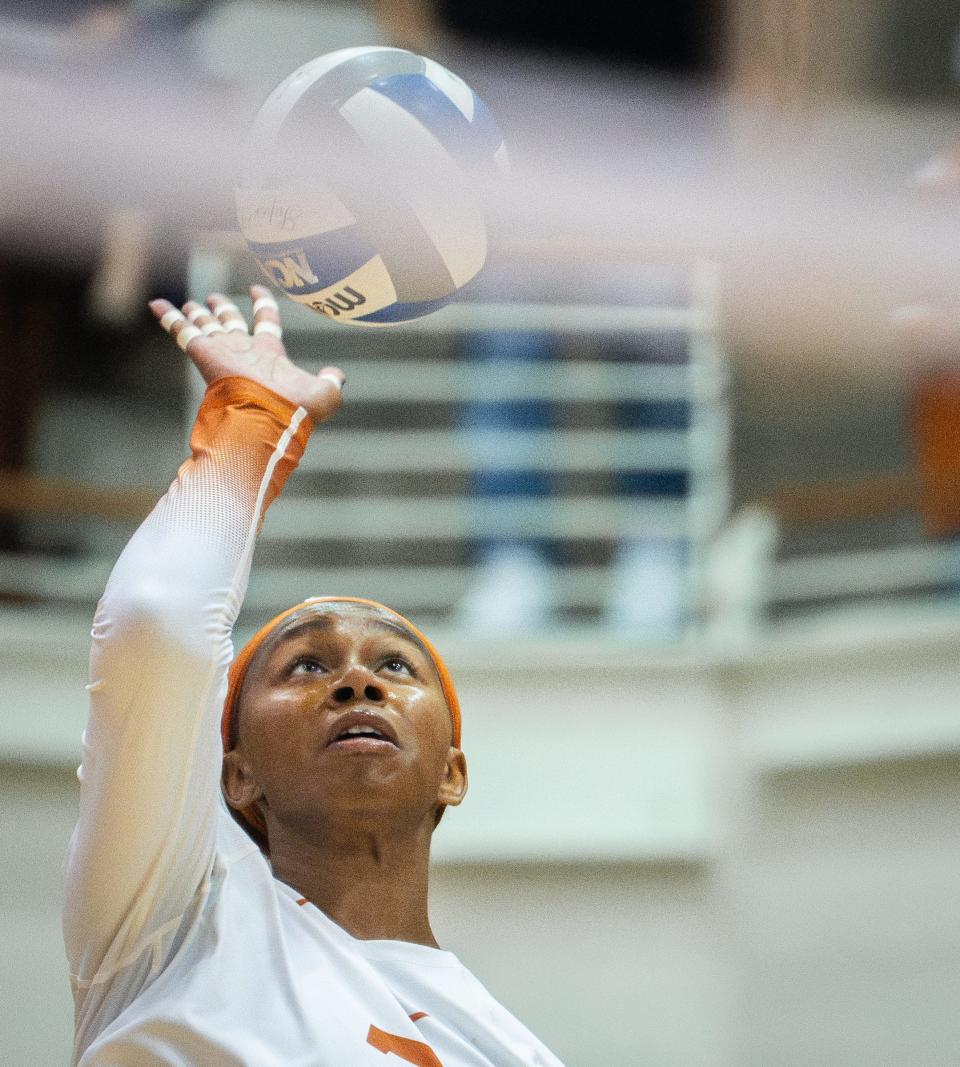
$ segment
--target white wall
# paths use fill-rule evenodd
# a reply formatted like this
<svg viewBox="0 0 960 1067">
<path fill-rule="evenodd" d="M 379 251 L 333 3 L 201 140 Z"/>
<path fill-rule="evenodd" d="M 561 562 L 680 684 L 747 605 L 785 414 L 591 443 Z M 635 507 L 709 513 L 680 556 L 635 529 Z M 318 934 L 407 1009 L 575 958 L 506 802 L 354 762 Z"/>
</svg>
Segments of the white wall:
<svg viewBox="0 0 960 1067">
<path fill-rule="evenodd" d="M 8 763 L 0 765 L 0 840 L 4 857 L 0 869 L 0 1003 L 0 1061 L 10 1067 L 32 1067 L 66 1065 L 70 1054 L 72 1030 L 72 1005 L 60 932 L 60 915 L 62 899 L 62 862 L 76 810 L 76 778 L 61 768 L 19 768 Z"/>
</svg>

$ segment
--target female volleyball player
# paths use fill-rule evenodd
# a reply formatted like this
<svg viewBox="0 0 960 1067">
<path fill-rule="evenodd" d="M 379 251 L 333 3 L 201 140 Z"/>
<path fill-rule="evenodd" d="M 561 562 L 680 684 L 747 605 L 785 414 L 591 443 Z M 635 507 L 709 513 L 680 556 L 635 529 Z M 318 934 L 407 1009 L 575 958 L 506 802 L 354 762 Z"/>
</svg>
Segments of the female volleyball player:
<svg viewBox="0 0 960 1067">
<path fill-rule="evenodd" d="M 264 627 L 232 662 L 231 629 L 242 602 L 257 531 L 267 508 L 304 452 L 312 423 L 333 415 L 340 403 L 342 372 L 326 367 L 317 377 L 295 367 L 284 354 L 276 304 L 267 290 L 254 286 L 253 334 L 234 305 L 218 295 L 179 310 L 160 300 L 151 309 L 209 383 L 191 438 L 192 457 L 120 556 L 93 621 L 91 713 L 84 739 L 79 822 L 70 846 L 65 931 L 76 1009 L 75 1064 L 117 1067 L 148 1064 L 269 1067 L 358 1067 L 395 1062 L 448 1067 L 557 1065 L 558 1061 L 434 940 L 426 910 L 430 837 L 445 807 L 461 803 L 467 782 L 456 693 L 444 664 L 426 637 L 390 609 L 369 602 L 325 597 L 305 600 Z"/>
</svg>

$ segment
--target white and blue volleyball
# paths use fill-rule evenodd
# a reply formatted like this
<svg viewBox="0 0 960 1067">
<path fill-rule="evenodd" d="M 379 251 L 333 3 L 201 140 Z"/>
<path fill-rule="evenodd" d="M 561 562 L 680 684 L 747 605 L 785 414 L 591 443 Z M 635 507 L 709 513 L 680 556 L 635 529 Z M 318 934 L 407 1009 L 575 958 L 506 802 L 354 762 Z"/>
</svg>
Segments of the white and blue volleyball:
<svg viewBox="0 0 960 1067">
<path fill-rule="evenodd" d="M 483 205 L 492 187 L 507 172 L 506 152 L 500 132 L 488 108 L 464 81 L 436 62 L 399 48 L 357 47 L 330 53 L 306 63 L 276 88 L 260 110 L 251 131 L 236 192 L 240 229 L 268 280 L 293 299 L 340 322 L 378 327 L 422 316 L 444 305 L 480 272 L 487 256 L 487 229 Z"/>
</svg>

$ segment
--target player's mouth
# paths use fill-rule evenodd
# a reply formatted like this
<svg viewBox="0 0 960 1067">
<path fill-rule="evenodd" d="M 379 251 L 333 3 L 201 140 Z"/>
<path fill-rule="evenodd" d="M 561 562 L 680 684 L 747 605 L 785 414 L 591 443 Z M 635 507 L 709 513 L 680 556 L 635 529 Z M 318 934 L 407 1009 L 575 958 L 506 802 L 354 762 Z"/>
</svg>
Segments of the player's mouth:
<svg viewBox="0 0 960 1067">
<path fill-rule="evenodd" d="M 383 717 L 375 713 L 364 711 L 356 711 L 341 716 L 332 724 L 328 733 L 325 747 L 345 752 L 368 753 L 387 753 L 398 750 L 399 746 L 397 735 L 390 723 Z"/>
</svg>

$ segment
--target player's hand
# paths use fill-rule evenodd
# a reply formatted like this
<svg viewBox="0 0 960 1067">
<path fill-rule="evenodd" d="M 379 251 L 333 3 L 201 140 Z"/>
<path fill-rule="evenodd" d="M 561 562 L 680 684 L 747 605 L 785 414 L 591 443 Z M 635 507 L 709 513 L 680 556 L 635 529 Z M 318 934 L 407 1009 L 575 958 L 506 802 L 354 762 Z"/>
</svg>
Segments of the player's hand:
<svg viewBox="0 0 960 1067">
<path fill-rule="evenodd" d="M 195 365 L 208 385 L 227 376 L 242 376 L 263 384 L 286 399 L 303 407 L 317 423 L 339 409 L 344 375 L 337 367 L 323 367 L 318 374 L 312 374 L 292 364 L 283 347 L 278 306 L 269 289 L 256 284 L 249 289 L 254 306 L 252 331 L 236 306 L 224 295 L 214 292 L 207 297 L 207 308 L 190 300 L 179 312 L 168 300 L 159 299 L 149 302 L 151 311 Z"/>
</svg>

